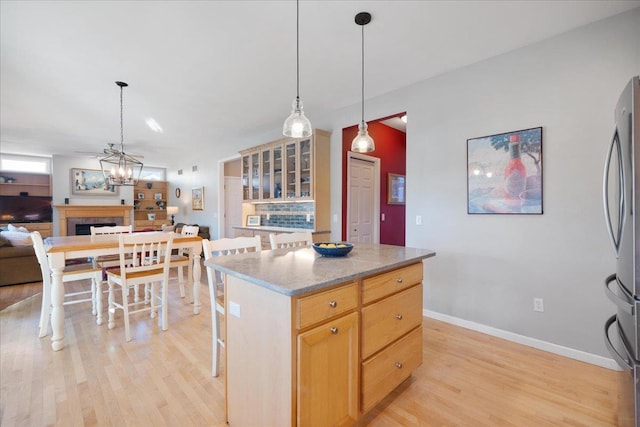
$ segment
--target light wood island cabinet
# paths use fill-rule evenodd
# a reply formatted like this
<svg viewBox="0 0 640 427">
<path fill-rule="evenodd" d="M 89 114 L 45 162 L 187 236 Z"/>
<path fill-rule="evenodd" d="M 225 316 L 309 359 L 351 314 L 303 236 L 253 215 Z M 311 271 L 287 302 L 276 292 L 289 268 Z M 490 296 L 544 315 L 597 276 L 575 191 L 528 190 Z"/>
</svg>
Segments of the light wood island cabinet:
<svg viewBox="0 0 640 427">
<path fill-rule="evenodd" d="M 227 420 L 231 426 L 351 426 L 410 375 L 422 362 L 422 260 L 435 255 L 432 251 L 383 245 L 358 244 L 346 258 L 323 258 L 310 248 L 274 250 L 208 260 L 205 264 L 225 272 L 226 338 L 225 360 Z"/>
</svg>

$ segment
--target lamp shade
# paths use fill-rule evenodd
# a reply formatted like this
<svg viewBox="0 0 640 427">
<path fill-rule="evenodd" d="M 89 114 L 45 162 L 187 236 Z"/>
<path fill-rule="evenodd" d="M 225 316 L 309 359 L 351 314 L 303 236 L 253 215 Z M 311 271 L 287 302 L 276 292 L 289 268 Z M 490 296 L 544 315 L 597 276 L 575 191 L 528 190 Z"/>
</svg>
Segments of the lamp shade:
<svg viewBox="0 0 640 427">
<path fill-rule="evenodd" d="M 178 214 L 179 210 L 180 209 L 176 206 L 167 206 L 167 208 L 166 210 L 168 215 L 174 215 Z"/>
<path fill-rule="evenodd" d="M 375 150 L 374 141 L 368 133 L 368 128 L 367 124 L 363 121 L 359 126 L 358 134 L 353 140 L 351 146 L 351 151 L 356 152 L 362 153 L 371 152 Z"/>
</svg>

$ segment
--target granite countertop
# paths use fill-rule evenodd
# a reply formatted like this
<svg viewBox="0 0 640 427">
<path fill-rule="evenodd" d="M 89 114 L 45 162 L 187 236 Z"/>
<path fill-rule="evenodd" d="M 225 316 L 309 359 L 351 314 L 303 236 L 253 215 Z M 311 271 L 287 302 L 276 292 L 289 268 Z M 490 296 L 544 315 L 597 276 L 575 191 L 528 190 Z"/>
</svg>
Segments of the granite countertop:
<svg viewBox="0 0 640 427">
<path fill-rule="evenodd" d="M 351 280 L 411 264 L 426 258 L 435 256 L 435 252 L 430 250 L 388 245 L 364 244 L 358 243 L 347 256 L 335 258 L 321 256 L 312 248 L 266 250 L 261 252 L 215 257 L 205 262 L 205 265 L 228 274 L 288 296 L 294 296 Z"/>
<path fill-rule="evenodd" d="M 274 233 L 282 232 L 287 233 L 312 231 L 312 234 L 321 233 L 330 233 L 330 230 L 316 230 L 300 228 L 281 227 L 275 226 L 234 226 L 231 228 L 238 229 L 251 230 L 269 232 L 276 232 Z"/>
</svg>

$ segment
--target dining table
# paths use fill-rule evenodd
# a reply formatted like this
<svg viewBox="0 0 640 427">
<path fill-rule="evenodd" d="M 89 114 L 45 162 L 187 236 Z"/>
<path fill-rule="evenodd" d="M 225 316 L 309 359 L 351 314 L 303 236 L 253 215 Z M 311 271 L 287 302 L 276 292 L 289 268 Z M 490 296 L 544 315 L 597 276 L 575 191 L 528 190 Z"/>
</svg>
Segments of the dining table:
<svg viewBox="0 0 640 427">
<path fill-rule="evenodd" d="M 47 237 L 44 242 L 52 275 L 51 296 L 52 312 L 51 310 L 52 341 L 51 346 L 54 351 L 58 351 L 64 348 L 64 293 L 63 272 L 67 259 L 92 258 L 104 255 L 119 255 L 119 236 L 116 234 L 106 235 L 80 235 Z M 192 264 L 189 269 L 188 279 L 192 285 L 193 305 L 194 314 L 199 314 L 200 310 L 199 293 L 199 286 L 201 275 L 200 261 L 202 250 L 202 238 L 198 236 L 185 236 L 176 233 L 173 240 L 173 247 L 187 249 L 192 260 Z M 166 233 L 162 231 L 154 231 L 151 233 Z"/>
</svg>

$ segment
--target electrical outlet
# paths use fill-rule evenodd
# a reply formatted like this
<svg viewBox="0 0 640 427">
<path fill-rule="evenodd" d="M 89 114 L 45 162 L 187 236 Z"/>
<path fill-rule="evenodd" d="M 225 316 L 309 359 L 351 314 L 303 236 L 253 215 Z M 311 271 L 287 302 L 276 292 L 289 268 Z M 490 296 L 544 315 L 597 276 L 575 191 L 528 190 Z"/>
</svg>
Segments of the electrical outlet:
<svg viewBox="0 0 640 427">
<path fill-rule="evenodd" d="M 385 213 L 382 213 L 381 216 L 381 221 L 384 222 L 386 218 L 385 215 Z"/>
<path fill-rule="evenodd" d="M 417 215 L 416 218 L 416 225 L 422 225 L 422 217 L 421 215 Z"/>
<path fill-rule="evenodd" d="M 237 303 L 232 301 L 229 301 L 229 314 L 239 318 L 241 317 L 241 313 L 240 304 Z"/>
<path fill-rule="evenodd" d="M 533 310 L 537 312 L 544 312 L 544 306 L 543 299 L 541 298 L 534 298 L 533 301 Z"/>
<path fill-rule="evenodd" d="M 309 222 L 311 221 L 311 215 L 312 214 L 308 213 L 306 215 L 306 221 Z"/>
</svg>

